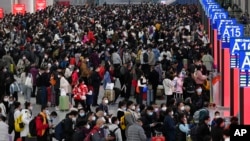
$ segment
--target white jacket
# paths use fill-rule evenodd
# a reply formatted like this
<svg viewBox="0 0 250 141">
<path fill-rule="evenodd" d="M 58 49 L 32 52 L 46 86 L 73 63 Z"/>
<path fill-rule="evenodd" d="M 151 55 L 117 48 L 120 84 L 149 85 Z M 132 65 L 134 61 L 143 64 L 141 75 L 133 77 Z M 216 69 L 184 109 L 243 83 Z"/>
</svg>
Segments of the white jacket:
<svg viewBox="0 0 250 141">
<path fill-rule="evenodd" d="M 4 123 L 6 122 L 0 121 L 0 141 L 8 141 L 9 139 L 8 128 L 9 128 L 8 124 Z"/>
<path fill-rule="evenodd" d="M 26 109 L 24 109 L 21 111 L 22 117 L 22 121 L 24 124 L 24 129 L 20 132 L 20 136 L 22 137 L 26 137 L 29 133 L 29 124 L 32 119 L 30 111 Z"/>
<path fill-rule="evenodd" d="M 67 80 L 66 81 L 65 77 L 61 77 L 60 80 L 60 89 L 64 89 L 66 93 L 67 94 L 72 92 L 72 90 L 71 86 Z"/>
<path fill-rule="evenodd" d="M 174 90 L 174 84 L 172 80 L 171 82 L 171 80 L 166 78 L 166 79 L 163 80 L 163 84 L 164 90 L 165 95 L 172 95 Z"/>
</svg>

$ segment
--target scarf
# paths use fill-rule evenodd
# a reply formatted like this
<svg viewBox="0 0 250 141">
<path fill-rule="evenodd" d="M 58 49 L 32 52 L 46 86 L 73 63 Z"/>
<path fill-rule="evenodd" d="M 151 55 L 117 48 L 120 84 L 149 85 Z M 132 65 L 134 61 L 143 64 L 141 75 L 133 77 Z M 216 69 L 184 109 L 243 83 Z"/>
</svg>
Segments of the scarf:
<svg viewBox="0 0 250 141">
<path fill-rule="evenodd" d="M 47 119 L 46 113 L 45 115 L 43 112 L 40 112 L 41 117 L 42 115 L 43 121 L 43 125 L 47 124 L 46 123 L 46 119 Z M 46 129 L 42 130 L 42 135 L 44 135 L 44 134 L 46 130 L 44 130 Z"/>
</svg>

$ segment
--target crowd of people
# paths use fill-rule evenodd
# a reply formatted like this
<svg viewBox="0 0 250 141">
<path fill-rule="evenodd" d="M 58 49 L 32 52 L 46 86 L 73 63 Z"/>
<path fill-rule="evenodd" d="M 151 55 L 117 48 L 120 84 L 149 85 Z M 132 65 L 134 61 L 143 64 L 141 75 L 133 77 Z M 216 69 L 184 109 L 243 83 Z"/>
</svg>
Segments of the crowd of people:
<svg viewBox="0 0 250 141">
<path fill-rule="evenodd" d="M 196 5 L 174 5 L 152 4 L 128 5 L 105 5 L 99 6 L 88 5 L 67 7 L 58 5 L 50 6 L 41 11 L 20 15 L 6 14 L 4 18 L 0 20 L 0 54 L 2 58 L 0 62 L 0 82 L 1 100 L 0 137 L 0 141 L 9 141 L 9 135 L 14 131 L 14 141 L 17 141 L 20 137 L 24 140 L 32 136 L 30 130 L 37 131 L 35 136 L 38 141 L 50 140 L 54 137 L 59 140 L 72 141 L 98 141 L 102 140 L 119 141 L 151 141 L 154 137 L 164 138 L 168 141 L 212 141 L 229 141 L 229 127 L 225 128 L 225 123 L 219 112 L 214 113 L 216 118 L 212 121 L 208 110 L 215 107 L 210 102 L 209 73 L 213 71 L 212 46 L 209 41 L 208 36 L 201 22 L 201 16 Z M 65 103 L 61 102 L 61 96 L 69 96 L 69 105 L 67 109 L 71 109 L 63 121 L 56 121 L 57 113 Z M 38 116 L 32 114 L 32 107 L 31 100 L 32 96 L 36 98 L 36 103 L 42 106 L 41 111 Z M 101 85 L 106 90 L 101 103 L 97 103 Z M 117 113 L 110 113 L 108 105 L 115 106 L 115 102 L 119 102 Z M 24 96 L 25 103 L 24 107 L 19 101 L 19 96 Z M 160 104 L 155 101 L 159 98 L 166 100 Z M 237 117 L 232 118 L 232 124 L 237 124 Z M 47 107 L 55 107 L 55 111 L 49 112 Z M 123 101 L 117 101 L 118 97 L 123 97 Z M 16 126 L 22 128 L 17 131 Z M 115 86 L 110 89 L 111 83 Z M 35 123 L 31 122 L 34 117 Z M 21 122 L 17 124 L 19 118 Z M 60 132 L 58 131 L 62 123 Z M 108 96 L 107 92 L 111 92 Z"/>
</svg>

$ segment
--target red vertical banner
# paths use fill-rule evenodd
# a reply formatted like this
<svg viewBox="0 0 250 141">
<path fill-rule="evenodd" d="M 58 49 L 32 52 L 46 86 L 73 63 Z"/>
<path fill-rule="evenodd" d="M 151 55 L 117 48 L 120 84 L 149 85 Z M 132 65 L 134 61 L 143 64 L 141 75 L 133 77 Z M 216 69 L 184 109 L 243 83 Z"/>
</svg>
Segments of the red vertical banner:
<svg viewBox="0 0 250 141">
<path fill-rule="evenodd" d="M 250 87 L 241 87 L 240 90 L 240 99 L 239 97 L 240 109 L 239 113 L 240 115 L 240 124 L 247 125 L 249 125 L 250 123 L 250 107 L 249 109 L 250 105 L 250 101 L 249 103 L 250 95 Z"/>
<path fill-rule="evenodd" d="M 239 80 L 240 76 L 240 72 L 239 68 L 231 68 L 230 74 L 231 72 L 231 78 L 230 83 L 231 81 L 230 90 L 231 91 L 230 100 L 231 102 L 230 103 L 231 107 L 230 105 L 230 115 L 237 116 L 239 111 L 239 96 L 240 82 Z"/>
<path fill-rule="evenodd" d="M 222 68 L 221 72 L 222 74 L 222 90 L 223 88 L 222 95 L 222 105 L 227 108 L 230 107 L 230 52 L 229 48 L 225 48 L 221 50 L 222 52 L 222 66 L 221 64 Z M 229 116 L 229 113 L 228 114 Z"/>
<path fill-rule="evenodd" d="M 3 8 L 0 8 L 0 18 L 1 20 L 4 16 L 4 12 Z"/>
<path fill-rule="evenodd" d="M 26 9 L 25 8 L 25 4 L 13 4 L 13 14 L 23 14 L 24 16 Z"/>
<path fill-rule="evenodd" d="M 214 66 L 218 68 L 218 53 L 217 38 L 217 29 L 213 30 L 213 34 L 212 32 L 214 38 L 213 41 L 213 48 L 214 62 Z"/>
<path fill-rule="evenodd" d="M 42 10 L 46 8 L 46 0 L 36 0 L 36 11 Z"/>
</svg>

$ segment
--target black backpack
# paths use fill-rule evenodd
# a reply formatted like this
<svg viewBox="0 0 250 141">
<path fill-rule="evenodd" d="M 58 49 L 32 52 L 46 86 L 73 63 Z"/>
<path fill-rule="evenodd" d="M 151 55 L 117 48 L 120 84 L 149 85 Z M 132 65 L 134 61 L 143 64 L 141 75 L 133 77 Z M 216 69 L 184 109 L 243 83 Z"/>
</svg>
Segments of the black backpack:
<svg viewBox="0 0 250 141">
<path fill-rule="evenodd" d="M 192 140 L 193 141 L 198 141 L 197 138 L 199 126 L 197 125 L 196 125 L 190 129 L 190 136 Z"/>
<path fill-rule="evenodd" d="M 109 135 L 115 138 L 114 139 L 110 141 L 116 141 L 116 137 L 115 133 L 117 129 L 118 131 L 119 127 L 118 127 L 113 130 L 114 131 L 109 130 Z"/>
<path fill-rule="evenodd" d="M 144 53 L 143 54 L 143 59 L 144 63 L 148 63 L 149 57 L 148 58 L 148 53 L 146 52 Z"/>
<path fill-rule="evenodd" d="M 30 121 L 29 126 L 29 132 L 31 136 L 37 136 L 36 125 L 36 118 L 38 117 L 35 117 Z"/>
</svg>

